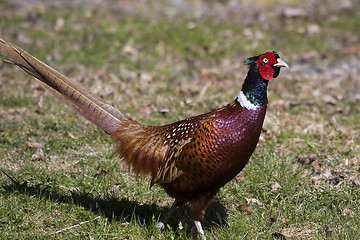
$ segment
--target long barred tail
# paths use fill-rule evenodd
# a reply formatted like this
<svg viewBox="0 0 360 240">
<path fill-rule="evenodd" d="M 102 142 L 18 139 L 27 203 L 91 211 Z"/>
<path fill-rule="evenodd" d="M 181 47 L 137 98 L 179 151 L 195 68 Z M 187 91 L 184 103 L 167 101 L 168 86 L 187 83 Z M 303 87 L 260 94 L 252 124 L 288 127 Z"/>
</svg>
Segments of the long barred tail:
<svg viewBox="0 0 360 240">
<path fill-rule="evenodd" d="M 109 134 L 114 134 L 117 130 L 119 125 L 122 121 L 130 119 L 129 117 L 88 91 L 77 82 L 73 81 L 31 55 L 19 47 L 0 38 L 0 52 L 8 57 L 8 63 L 9 62 L 18 66 L 26 72 L 34 77 L 47 89 L 54 95 L 67 105 L 71 107 Z"/>
<path fill-rule="evenodd" d="M 9 62 L 18 66 L 26 72 L 36 78 L 42 85 L 63 102 L 74 109 L 102 129 L 112 137 L 118 145 L 117 152 L 124 161 L 138 175 L 149 174 L 156 180 L 159 168 L 164 162 L 168 147 L 164 142 L 166 126 L 155 126 L 151 127 L 140 124 L 102 100 L 87 90 L 78 83 L 68 78 L 34 57 L 17 46 L 0 38 L 0 54 L 6 55 Z"/>
</svg>

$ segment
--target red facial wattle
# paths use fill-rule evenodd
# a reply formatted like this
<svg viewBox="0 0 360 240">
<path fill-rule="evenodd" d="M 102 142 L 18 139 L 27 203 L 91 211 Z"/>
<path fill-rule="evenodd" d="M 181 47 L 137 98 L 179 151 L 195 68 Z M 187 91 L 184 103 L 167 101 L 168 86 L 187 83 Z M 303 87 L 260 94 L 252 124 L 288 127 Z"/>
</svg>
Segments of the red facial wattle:
<svg viewBox="0 0 360 240">
<path fill-rule="evenodd" d="M 265 54 L 259 57 L 261 58 L 255 62 L 258 64 L 259 70 L 260 75 L 266 80 L 270 80 L 272 79 L 274 74 L 274 70 L 272 67 L 272 65 L 277 63 L 277 61 L 275 55 L 271 52 L 269 52 Z"/>
</svg>

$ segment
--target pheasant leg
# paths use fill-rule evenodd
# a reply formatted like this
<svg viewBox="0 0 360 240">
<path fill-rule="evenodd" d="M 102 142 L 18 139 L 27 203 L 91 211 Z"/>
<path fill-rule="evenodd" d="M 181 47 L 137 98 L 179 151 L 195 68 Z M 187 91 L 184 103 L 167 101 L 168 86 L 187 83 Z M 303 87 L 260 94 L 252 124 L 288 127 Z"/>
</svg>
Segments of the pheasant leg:
<svg viewBox="0 0 360 240">
<path fill-rule="evenodd" d="M 171 207 L 164 215 L 165 216 L 162 216 L 161 220 L 158 222 L 156 227 L 160 230 L 163 231 L 165 229 L 165 225 L 166 225 L 169 219 L 173 213 L 177 208 L 178 206 L 178 202 L 175 200 Z"/>
<path fill-rule="evenodd" d="M 206 240 L 206 238 L 204 234 L 204 232 L 202 228 L 201 222 L 199 221 L 194 221 L 197 231 L 199 234 L 201 240 Z"/>
</svg>

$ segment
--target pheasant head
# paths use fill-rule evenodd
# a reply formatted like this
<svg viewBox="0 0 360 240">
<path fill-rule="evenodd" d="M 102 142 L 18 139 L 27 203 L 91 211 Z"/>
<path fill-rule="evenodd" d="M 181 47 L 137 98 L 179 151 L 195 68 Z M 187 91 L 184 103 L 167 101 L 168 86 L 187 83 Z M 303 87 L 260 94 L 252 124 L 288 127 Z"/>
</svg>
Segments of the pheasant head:
<svg viewBox="0 0 360 240">
<path fill-rule="evenodd" d="M 249 68 L 248 74 L 244 82 L 242 89 L 239 93 L 237 99 L 242 106 L 248 109 L 255 109 L 259 106 L 267 103 L 267 88 L 269 80 L 278 77 L 281 67 L 289 68 L 287 64 L 280 58 L 276 51 L 272 51 L 256 56 L 248 58 L 244 61 L 247 66 L 248 64 Z"/>
</svg>

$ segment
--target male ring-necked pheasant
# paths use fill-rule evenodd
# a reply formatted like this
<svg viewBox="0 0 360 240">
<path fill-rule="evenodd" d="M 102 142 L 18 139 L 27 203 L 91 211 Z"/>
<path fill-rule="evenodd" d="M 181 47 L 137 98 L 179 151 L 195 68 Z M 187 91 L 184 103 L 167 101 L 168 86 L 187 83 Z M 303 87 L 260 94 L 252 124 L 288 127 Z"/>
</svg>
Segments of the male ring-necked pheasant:
<svg viewBox="0 0 360 240">
<path fill-rule="evenodd" d="M 66 77 L 29 54 L 17 46 L 0 38 L 0 52 L 7 55 L 11 63 L 15 64 L 36 78 L 47 89 L 65 103 L 102 129 L 113 138 L 117 145 L 117 152 L 120 156 L 131 168 L 136 174 L 151 174 L 151 186 L 158 183 L 175 201 L 169 212 L 157 226 L 161 228 L 171 212 L 178 206 L 190 202 L 191 217 L 202 239 L 206 239 L 200 222 L 203 218 L 205 211 L 220 188 L 236 176 L 245 166 L 257 145 L 267 108 L 267 88 L 269 80 L 278 77 L 281 67 L 289 67 L 274 50 L 245 60 L 245 64 L 249 66 L 249 70 L 242 87 L 236 99 L 226 106 L 216 110 L 167 125 L 159 126 L 147 126 L 139 123 L 89 92 L 78 83 Z"/>
</svg>

